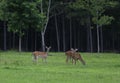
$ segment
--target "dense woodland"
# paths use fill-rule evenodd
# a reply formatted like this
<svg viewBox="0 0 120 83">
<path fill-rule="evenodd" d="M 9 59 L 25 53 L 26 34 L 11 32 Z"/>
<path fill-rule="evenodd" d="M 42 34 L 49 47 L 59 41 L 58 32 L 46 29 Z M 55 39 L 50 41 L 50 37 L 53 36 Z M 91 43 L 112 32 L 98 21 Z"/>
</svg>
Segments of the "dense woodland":
<svg viewBox="0 0 120 83">
<path fill-rule="evenodd" d="M 51 51 L 65 51 L 70 49 L 71 48 L 78 48 L 80 52 L 120 52 L 120 0 L 0 0 L 0 50 L 11 50 L 28 51 L 41 50 L 45 51 L 45 46 L 50 46 L 52 47 Z"/>
</svg>

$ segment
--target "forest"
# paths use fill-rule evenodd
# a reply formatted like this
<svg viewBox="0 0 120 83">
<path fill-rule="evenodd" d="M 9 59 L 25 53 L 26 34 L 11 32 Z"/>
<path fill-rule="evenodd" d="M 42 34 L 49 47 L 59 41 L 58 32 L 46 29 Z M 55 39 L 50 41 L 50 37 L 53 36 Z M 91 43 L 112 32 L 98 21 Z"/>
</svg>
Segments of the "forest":
<svg viewBox="0 0 120 83">
<path fill-rule="evenodd" d="M 28 51 L 41 50 L 45 51 L 45 47 L 48 46 L 52 46 L 51 51 L 56 52 L 62 52 L 70 49 L 71 48 L 76 48 L 81 52 L 112 52 L 119 53 L 120 51 L 120 0 L 0 0 L 0 50 L 4 50 L 5 51 L 9 50 Z"/>
</svg>

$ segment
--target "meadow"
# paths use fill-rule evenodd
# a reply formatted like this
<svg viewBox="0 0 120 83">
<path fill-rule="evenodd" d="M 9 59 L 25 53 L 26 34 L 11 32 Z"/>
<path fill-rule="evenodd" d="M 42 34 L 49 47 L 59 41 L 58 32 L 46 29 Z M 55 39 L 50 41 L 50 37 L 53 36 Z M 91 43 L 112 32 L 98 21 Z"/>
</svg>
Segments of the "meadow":
<svg viewBox="0 0 120 83">
<path fill-rule="evenodd" d="M 32 58 L 32 53 L 30 52 L 21 52 L 21 53 L 13 51 L 9 51 L 5 52 L 0 52 L 0 83 L 120 83 L 120 54 L 112 53 L 99 53 L 101 54 L 93 53 L 81 53 L 81 54 L 83 58 L 86 62 L 86 65 L 82 65 L 81 61 L 76 63 L 78 64 L 74 65 L 71 63 L 66 64 L 65 60 L 66 58 L 65 54 L 61 52 L 61 53 L 56 52 L 51 52 L 48 57 L 47 59 L 47 63 L 42 62 L 41 58 L 40 57 L 38 63 L 33 63 Z"/>
</svg>

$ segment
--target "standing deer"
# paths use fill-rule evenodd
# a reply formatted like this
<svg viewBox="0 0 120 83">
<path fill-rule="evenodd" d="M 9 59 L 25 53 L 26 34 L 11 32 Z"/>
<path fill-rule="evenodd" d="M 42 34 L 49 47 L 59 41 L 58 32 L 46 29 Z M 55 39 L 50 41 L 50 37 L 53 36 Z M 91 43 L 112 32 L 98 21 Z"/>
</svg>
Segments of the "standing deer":
<svg viewBox="0 0 120 83">
<path fill-rule="evenodd" d="M 73 52 L 72 58 L 72 62 L 73 64 L 73 60 L 75 65 L 77 60 L 81 61 L 84 66 L 86 64 L 82 57 L 81 56 L 78 52 L 74 52 L 74 51 L 73 49 L 74 54 Z"/>
<path fill-rule="evenodd" d="M 41 57 L 43 61 L 44 58 L 45 62 L 46 62 L 47 57 L 50 49 L 52 48 L 50 47 L 46 47 L 47 51 L 45 52 L 35 51 L 31 54 L 33 54 L 33 58 L 35 62 L 37 62 L 39 57 Z"/>
<path fill-rule="evenodd" d="M 78 49 L 75 49 L 75 51 L 72 47 L 70 50 L 65 52 L 66 56 L 66 63 L 68 63 L 68 60 L 71 60 L 73 55 Z"/>
</svg>

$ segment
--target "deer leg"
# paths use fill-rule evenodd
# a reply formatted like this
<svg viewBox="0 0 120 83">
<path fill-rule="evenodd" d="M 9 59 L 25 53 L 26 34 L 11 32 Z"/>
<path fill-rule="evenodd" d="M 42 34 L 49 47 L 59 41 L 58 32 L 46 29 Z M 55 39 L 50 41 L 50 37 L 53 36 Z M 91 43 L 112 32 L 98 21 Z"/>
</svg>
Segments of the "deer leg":
<svg viewBox="0 0 120 83">
<path fill-rule="evenodd" d="M 44 57 L 45 63 L 47 63 L 46 57 L 45 59 Z"/>
<path fill-rule="evenodd" d="M 69 57 L 67 55 L 66 59 L 66 63 L 68 63 L 68 61 Z"/>
<path fill-rule="evenodd" d="M 72 65 L 74 63 L 74 59 L 72 57 Z"/>
<path fill-rule="evenodd" d="M 37 62 L 38 57 L 37 56 L 33 56 L 33 61 L 36 62 Z"/>
<path fill-rule="evenodd" d="M 75 60 L 75 66 L 76 64 L 76 58 Z"/>
</svg>

